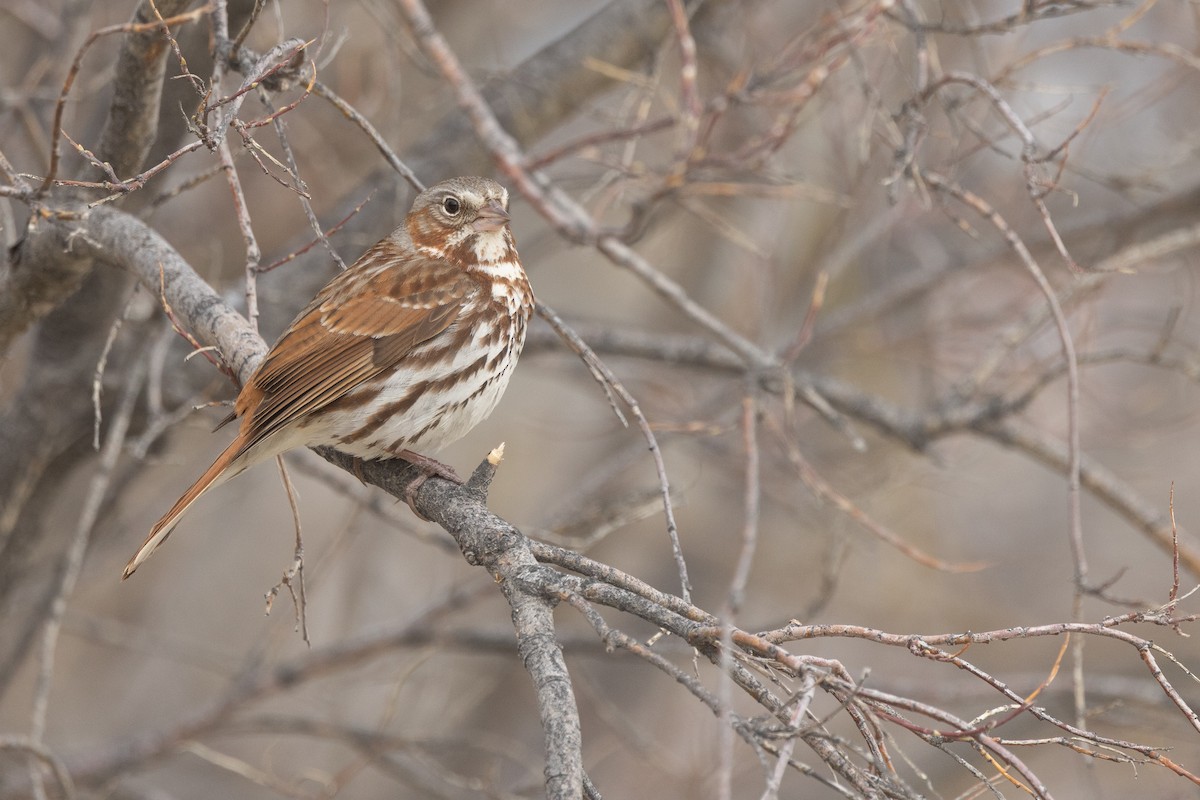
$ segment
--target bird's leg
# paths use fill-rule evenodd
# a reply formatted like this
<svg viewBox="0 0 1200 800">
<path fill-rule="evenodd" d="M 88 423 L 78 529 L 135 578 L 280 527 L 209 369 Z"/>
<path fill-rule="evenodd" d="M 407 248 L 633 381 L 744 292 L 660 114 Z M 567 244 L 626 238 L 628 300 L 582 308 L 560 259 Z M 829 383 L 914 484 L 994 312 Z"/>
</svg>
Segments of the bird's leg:
<svg viewBox="0 0 1200 800">
<path fill-rule="evenodd" d="M 396 457 L 406 461 L 419 469 L 421 473 L 404 488 L 405 499 L 410 508 L 418 518 L 430 521 L 427 517 L 418 510 L 415 505 L 416 494 L 423 484 L 431 477 L 436 476 L 461 485 L 465 482 L 452 467 L 430 457 L 405 449 L 395 454 Z"/>
</svg>

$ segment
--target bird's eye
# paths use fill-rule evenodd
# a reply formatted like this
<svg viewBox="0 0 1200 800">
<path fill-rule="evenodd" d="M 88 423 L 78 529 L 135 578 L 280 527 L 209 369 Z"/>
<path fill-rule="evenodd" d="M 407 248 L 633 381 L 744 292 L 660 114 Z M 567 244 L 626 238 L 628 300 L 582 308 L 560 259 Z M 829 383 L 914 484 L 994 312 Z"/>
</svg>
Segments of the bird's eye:
<svg viewBox="0 0 1200 800">
<path fill-rule="evenodd" d="M 461 203 L 455 196 L 448 196 L 443 201 L 442 205 L 446 213 L 452 216 L 457 215 L 461 209 Z"/>
</svg>

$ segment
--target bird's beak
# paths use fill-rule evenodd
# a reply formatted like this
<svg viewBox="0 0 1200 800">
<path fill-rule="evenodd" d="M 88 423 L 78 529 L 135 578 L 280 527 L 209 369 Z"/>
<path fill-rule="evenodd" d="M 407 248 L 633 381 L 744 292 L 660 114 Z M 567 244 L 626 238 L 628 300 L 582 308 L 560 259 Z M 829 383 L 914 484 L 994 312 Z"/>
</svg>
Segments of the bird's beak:
<svg viewBox="0 0 1200 800">
<path fill-rule="evenodd" d="M 495 232 L 501 230 L 510 220 L 510 216 L 498 202 L 493 200 L 480 210 L 472 225 L 473 229 L 477 232 Z"/>
</svg>

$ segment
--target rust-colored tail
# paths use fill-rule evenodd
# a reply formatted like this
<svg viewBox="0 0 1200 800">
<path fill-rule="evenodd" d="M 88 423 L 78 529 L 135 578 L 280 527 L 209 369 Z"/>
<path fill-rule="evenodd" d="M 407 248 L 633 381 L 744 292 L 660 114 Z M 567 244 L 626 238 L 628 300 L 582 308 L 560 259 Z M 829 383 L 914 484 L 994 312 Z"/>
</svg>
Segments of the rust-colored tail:
<svg viewBox="0 0 1200 800">
<path fill-rule="evenodd" d="M 238 468 L 229 470 L 241 453 L 244 441 L 239 435 L 214 462 L 175 503 L 172 507 L 153 527 L 148 537 L 126 566 L 123 573 L 123 580 L 128 578 L 166 539 L 185 513 L 197 499 L 207 491 L 239 473 L 247 465 L 243 464 Z"/>
</svg>

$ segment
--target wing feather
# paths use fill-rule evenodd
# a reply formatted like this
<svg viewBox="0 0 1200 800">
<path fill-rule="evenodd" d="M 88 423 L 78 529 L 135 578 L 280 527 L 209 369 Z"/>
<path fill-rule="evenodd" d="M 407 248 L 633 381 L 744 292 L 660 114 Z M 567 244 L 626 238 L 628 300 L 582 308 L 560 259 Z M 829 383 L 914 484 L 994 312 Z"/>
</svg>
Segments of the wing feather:
<svg viewBox="0 0 1200 800">
<path fill-rule="evenodd" d="M 458 318 L 465 303 L 479 290 L 478 284 L 449 263 L 420 254 L 383 258 L 376 251 L 389 243 L 385 240 L 349 269 L 335 278 L 289 326 L 238 397 L 236 408 L 246 434 L 246 450 L 276 432 L 342 398 L 358 386 L 397 366 L 418 346 L 446 331 Z"/>
</svg>

